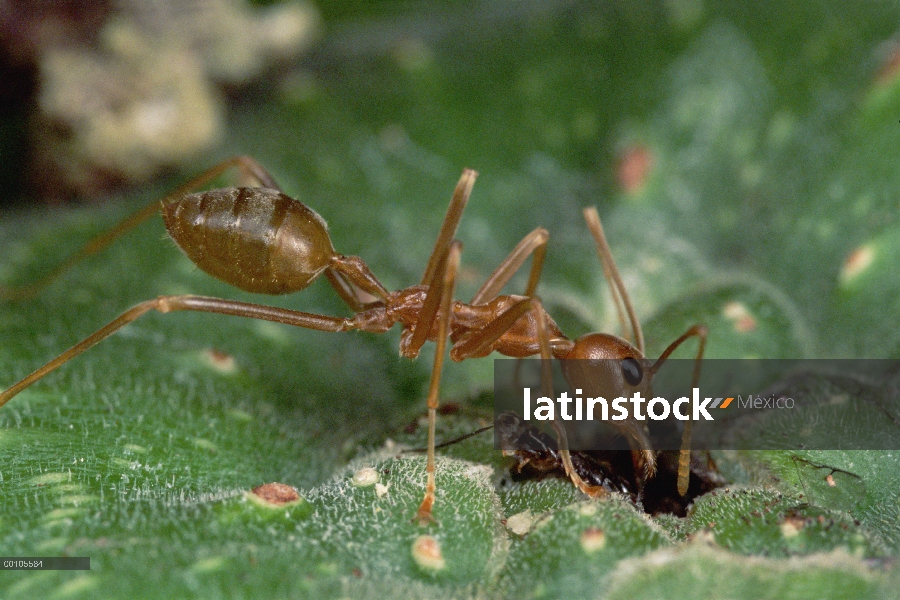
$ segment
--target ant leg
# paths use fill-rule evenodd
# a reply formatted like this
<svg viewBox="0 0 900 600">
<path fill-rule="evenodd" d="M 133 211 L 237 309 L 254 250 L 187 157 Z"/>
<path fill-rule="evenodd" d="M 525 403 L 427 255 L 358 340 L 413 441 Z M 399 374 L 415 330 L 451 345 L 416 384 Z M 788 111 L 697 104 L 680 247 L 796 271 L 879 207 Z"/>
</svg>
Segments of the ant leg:
<svg viewBox="0 0 900 600">
<path fill-rule="evenodd" d="M 227 159 L 218 165 L 220 168 L 223 163 L 229 166 L 233 165 L 239 169 L 242 177 L 238 184 L 238 187 L 260 187 L 283 191 L 274 178 L 260 163 L 251 157 L 245 155 L 241 155 Z M 183 195 L 189 193 L 185 191 Z"/>
<path fill-rule="evenodd" d="M 598 254 L 601 261 L 605 279 L 607 280 L 620 323 L 624 332 L 627 329 L 625 322 L 626 313 L 631 327 L 634 344 L 643 355 L 645 351 L 643 334 L 628 294 L 617 268 L 607 241 L 596 208 L 590 207 L 583 210 L 583 214 L 589 228 L 595 240 Z"/>
<path fill-rule="evenodd" d="M 521 267 L 529 255 L 533 255 L 531 270 L 526 290 L 524 295 L 530 297 L 535 295 L 543 266 L 549 234 L 544 228 L 536 228 L 522 239 L 491 275 L 487 279 L 469 303 L 474 305 L 486 302 L 498 295 L 502 289 Z M 521 362 L 519 359 L 516 364 L 514 375 L 514 381 L 519 382 Z"/>
<path fill-rule="evenodd" d="M 495 298 L 506 284 L 521 267 L 529 256 L 533 254 L 532 266 L 526 290 L 524 296 L 534 296 L 539 280 L 544 260 L 549 234 L 545 228 L 536 228 L 522 239 L 491 275 L 487 279 L 471 300 L 469 304 L 481 304 Z"/>
<path fill-rule="evenodd" d="M 460 261 L 461 245 L 457 240 L 450 245 L 442 271 L 443 275 L 440 287 L 440 311 L 438 315 L 438 335 L 427 403 L 428 411 L 428 433 L 425 495 L 417 512 L 417 519 L 420 524 L 426 524 L 433 521 L 432 508 L 435 501 L 435 436 L 436 414 L 439 403 L 439 388 L 447 340 L 449 336 L 449 324 L 452 300 Z M 432 324 L 427 323 L 428 331 Z"/>
<path fill-rule="evenodd" d="M 336 292 L 349 307 L 356 312 L 364 310 L 367 305 L 374 301 L 383 300 L 388 296 L 388 292 L 360 259 L 354 256 L 339 256 L 325 273 L 327 279 Z M 437 272 L 444 267 L 448 250 L 478 174 L 475 170 L 465 169 L 455 189 L 432 253 L 420 283 L 427 285 L 440 280 L 441 275 Z M 426 303 L 420 316 L 420 322 L 432 324 L 437 310 L 439 296 L 433 296 L 431 304 Z M 427 339 L 428 328 L 416 329 L 421 332 L 411 345 L 414 357 Z M 252 173 L 259 178 L 258 173 Z"/>
<path fill-rule="evenodd" d="M 705 325 L 697 324 L 690 328 L 676 340 L 670 344 L 650 369 L 650 376 L 654 374 L 675 349 L 690 337 L 698 337 L 699 341 L 697 354 L 695 360 L 695 365 L 692 377 L 692 388 L 698 386 L 702 361 L 709 329 Z M 692 420 L 686 420 L 679 455 L 678 478 L 677 488 L 679 495 L 685 496 L 689 485 L 691 450 Z"/>
<path fill-rule="evenodd" d="M 350 307 L 353 312 L 358 313 L 365 309 L 366 303 L 360 296 L 361 290 L 355 286 L 342 274 L 329 268 L 325 270 L 325 277 L 335 290 L 341 299 Z"/>
<path fill-rule="evenodd" d="M 389 293 L 359 256 L 336 255 L 332 258 L 331 263 L 326 271 L 326 277 L 340 297 L 352 308 L 358 313 L 357 306 L 363 307 L 374 300 L 385 300 Z"/>
<path fill-rule="evenodd" d="M 452 235 L 455 231 L 463 209 L 468 198 L 477 173 L 466 169 L 458 183 L 449 207 L 438 239 L 426 270 L 426 277 L 422 283 L 428 289 L 416 322 L 412 330 L 404 329 L 401 340 L 400 354 L 409 358 L 416 358 L 428 338 L 440 308 L 443 286 L 450 250 L 454 245 L 458 245 L 461 252 L 461 244 L 455 239 L 445 245 L 443 239 L 447 231 Z M 435 256 L 440 259 L 434 264 Z"/>
<path fill-rule="evenodd" d="M 246 156 L 238 156 L 226 160 L 208 169 L 168 194 L 161 200 L 156 200 L 111 228 L 88 241 L 82 248 L 63 261 L 47 274 L 35 282 L 17 287 L 0 286 L 0 300 L 21 300 L 31 298 L 35 296 L 78 262 L 103 250 L 120 237 L 159 211 L 160 207 L 206 185 L 231 168 L 238 168 L 243 177 L 255 179 L 261 186 L 279 189 L 271 175 L 255 160 Z"/>
<path fill-rule="evenodd" d="M 532 309 L 538 324 L 540 351 L 542 363 L 542 393 L 547 397 L 551 398 L 555 396 L 552 387 L 551 353 L 547 321 L 547 315 L 538 298 L 532 298 Z M 598 498 L 609 496 L 607 490 L 601 486 L 593 486 L 584 481 L 574 467 L 568 447 L 566 432 L 563 426 L 555 419 L 552 423 L 557 436 L 559 452 L 566 473 L 575 486 L 588 496 Z"/>
<path fill-rule="evenodd" d="M 477 356 L 483 356 L 493 343 L 511 328 L 515 322 L 525 314 L 529 309 L 533 311 L 538 328 L 538 337 L 542 362 L 542 393 L 548 397 L 553 397 L 552 384 L 552 373 L 547 373 L 552 355 L 547 316 L 538 297 L 527 297 L 512 305 L 486 326 L 457 341 L 451 352 L 451 356 L 456 360 Z M 574 468 L 568 448 L 565 431 L 558 423 L 554 422 L 554 428 L 557 432 L 560 454 L 566 474 L 581 491 L 592 497 L 603 497 L 609 494 L 603 486 L 593 486 L 584 481 Z"/>
<path fill-rule="evenodd" d="M 421 280 L 421 284 L 426 284 L 433 279 L 436 271 L 444 265 L 447 251 L 455 234 L 464 209 L 466 205 L 478 173 L 470 169 L 464 169 L 460 179 L 457 184 L 443 222 L 441 229 Z"/>
<path fill-rule="evenodd" d="M 2 406 L 17 394 L 60 366 L 82 353 L 126 325 L 152 310 L 164 313 L 184 310 L 216 313 L 271 321 L 315 330 L 337 332 L 358 329 L 355 319 L 340 318 L 217 298 L 189 295 L 177 296 L 163 296 L 136 305 L 100 329 L 31 374 L 0 393 L 0 406 Z"/>
<path fill-rule="evenodd" d="M 487 355 L 492 351 L 491 346 L 517 322 L 532 306 L 533 298 L 525 297 L 510 306 L 482 328 L 469 332 L 458 339 L 454 344 L 451 350 L 451 358 L 457 362 L 469 358 L 482 357 Z"/>
</svg>

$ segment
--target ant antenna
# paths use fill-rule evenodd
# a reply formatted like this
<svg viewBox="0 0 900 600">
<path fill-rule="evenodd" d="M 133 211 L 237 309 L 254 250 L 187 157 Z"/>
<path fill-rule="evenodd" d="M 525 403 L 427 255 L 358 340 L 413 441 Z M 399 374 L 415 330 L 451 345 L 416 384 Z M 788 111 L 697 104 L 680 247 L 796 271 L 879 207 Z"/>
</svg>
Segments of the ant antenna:
<svg viewBox="0 0 900 600">
<path fill-rule="evenodd" d="M 474 436 L 489 430 L 493 428 L 493 425 L 489 425 L 451 440 L 435 445 L 435 449 L 439 449 L 447 447 L 463 441 Z M 422 453 L 427 451 L 427 448 L 414 448 L 412 449 L 405 449 L 400 452 L 402 453 Z"/>
<path fill-rule="evenodd" d="M 612 258 L 612 253 L 607 241 L 596 209 L 592 207 L 584 208 L 583 215 L 594 238 L 605 276 L 610 284 L 610 290 L 617 312 L 620 323 L 624 331 L 625 323 L 623 312 L 627 314 L 631 326 L 633 339 L 638 350 L 643 354 L 645 353 L 644 339 L 641 327 L 619 272 Z"/>
</svg>

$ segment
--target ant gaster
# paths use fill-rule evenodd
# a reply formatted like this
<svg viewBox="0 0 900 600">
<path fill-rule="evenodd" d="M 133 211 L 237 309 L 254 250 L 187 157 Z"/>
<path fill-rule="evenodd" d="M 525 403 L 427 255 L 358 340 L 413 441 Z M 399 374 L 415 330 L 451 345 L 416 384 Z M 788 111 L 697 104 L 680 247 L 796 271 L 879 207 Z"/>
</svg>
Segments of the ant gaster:
<svg viewBox="0 0 900 600">
<path fill-rule="evenodd" d="M 387 290 L 359 257 L 341 255 L 334 250 L 324 220 L 306 205 L 283 194 L 271 175 L 254 159 L 242 156 L 224 160 L 93 240 L 39 282 L 20 288 L 0 288 L 0 297 L 15 299 L 33 296 L 78 261 L 97 252 L 160 210 L 168 233 L 191 260 L 204 271 L 242 290 L 277 295 L 299 291 L 323 274 L 355 316 L 335 317 L 218 298 L 190 295 L 161 296 L 135 306 L 0 394 L 0 407 L 36 381 L 147 312 L 202 311 L 266 320 L 315 330 L 337 332 L 359 330 L 381 334 L 399 322 L 402 328 L 400 355 L 415 359 L 426 341 L 437 342 L 427 401 L 429 428 L 425 493 L 417 514 L 419 522 L 430 522 L 435 498 L 434 434 L 441 373 L 448 337 L 451 341 L 450 356 L 455 361 L 486 356 L 494 351 L 510 357 L 540 356 L 545 359 L 614 359 L 621 367 L 612 375 L 615 388 L 629 392 L 647 392 L 654 373 L 674 349 L 691 336 L 699 337 L 698 369 L 707 333 L 703 325 L 694 325 L 668 347 L 654 364 L 645 358 L 642 332 L 607 243 L 596 211 L 590 207 L 583 212 L 595 243 L 624 330 L 626 313 L 634 343 L 610 334 L 593 333 L 571 340 L 561 332 L 535 295 L 550 234 L 542 227 L 528 233 L 494 271 L 468 303 L 453 299 L 462 245 L 453 238 L 478 173 L 465 169 L 456 187 L 433 250 L 419 284 L 393 292 Z M 656 458 L 645 427 L 633 419 L 616 423 L 630 443 L 634 465 L 648 478 L 654 475 Z M 562 430 L 558 429 L 562 462 L 569 477 L 584 493 L 598 498 L 609 493 L 601 486 L 585 482 L 573 466 Z M 691 429 L 688 420 L 683 437 L 679 464 L 678 491 L 683 496 L 688 485 Z M 501 290 L 531 255 L 530 277 L 523 295 L 500 295 Z M 234 167 L 249 187 L 234 187 L 193 193 Z M 590 387 L 582 375 L 566 374 L 579 380 L 579 387 Z"/>
</svg>

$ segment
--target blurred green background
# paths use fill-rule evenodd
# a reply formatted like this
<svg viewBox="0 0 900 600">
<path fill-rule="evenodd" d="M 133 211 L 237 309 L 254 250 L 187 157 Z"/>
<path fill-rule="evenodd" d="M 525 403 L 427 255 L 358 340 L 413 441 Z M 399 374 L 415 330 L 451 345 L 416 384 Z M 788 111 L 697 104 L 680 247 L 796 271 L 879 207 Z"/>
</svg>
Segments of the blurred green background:
<svg viewBox="0 0 900 600">
<path fill-rule="evenodd" d="M 224 157 L 248 153 L 271 170 L 286 192 L 309 204 L 328 221 L 336 250 L 361 256 L 390 290 L 417 283 L 462 167 L 481 172 L 458 234 L 464 245 L 459 298 L 469 297 L 518 240 L 539 225 L 552 235 L 539 294 L 568 335 L 618 328 L 581 208 L 596 205 L 654 355 L 696 321 L 710 326 L 709 357 L 900 357 L 898 178 L 900 119 L 900 5 L 892 2 L 489 2 L 318 3 L 318 38 L 294 59 L 274 62 L 240 85 L 215 84 L 225 109 L 221 137 L 166 178 L 117 192 L 108 202 L 78 209 L 7 203 L 0 213 L 0 281 L 14 285 L 39 276 L 94 235 Z M 505 464 L 486 438 L 458 446 L 439 465 L 438 525 L 422 530 L 410 522 L 425 482 L 421 458 L 394 458 L 386 439 L 419 445 L 432 349 L 413 362 L 397 358 L 398 335 L 326 334 L 213 315 L 149 315 L 25 392 L 0 411 L 0 547 L 13 556 L 91 555 L 90 573 L 0 573 L 0 596 L 7 597 L 694 597 L 896 597 L 900 533 L 896 452 L 775 453 L 718 457 L 735 490 L 699 500 L 694 518 L 646 520 L 627 502 L 587 503 L 566 481 L 508 483 Z M 34 300 L 0 304 L 0 385 L 9 385 L 133 304 L 161 294 L 194 293 L 261 302 L 324 314 L 348 314 L 323 281 L 292 297 L 266 298 L 238 292 L 198 271 L 173 247 L 157 218 L 71 271 Z M 472 430 L 490 413 L 491 360 L 447 365 L 441 402 L 462 406 L 458 414 L 441 418 L 441 437 Z M 8 199 L 37 199 L 34 150 L 26 152 L 34 105 L 22 100 L 3 115 L 1 148 Z M 297 508 L 267 512 L 246 499 L 245 491 L 270 480 L 294 485 L 307 500 Z M 442 570 L 419 566 L 409 548 L 423 532 L 437 538 L 447 563 Z M 849 497 L 830 497 L 818 473 L 826 467 L 848 472 Z M 362 466 L 377 466 L 384 488 L 355 487 L 351 476 Z M 505 526 L 517 514 L 535 528 L 525 536 Z"/>
</svg>

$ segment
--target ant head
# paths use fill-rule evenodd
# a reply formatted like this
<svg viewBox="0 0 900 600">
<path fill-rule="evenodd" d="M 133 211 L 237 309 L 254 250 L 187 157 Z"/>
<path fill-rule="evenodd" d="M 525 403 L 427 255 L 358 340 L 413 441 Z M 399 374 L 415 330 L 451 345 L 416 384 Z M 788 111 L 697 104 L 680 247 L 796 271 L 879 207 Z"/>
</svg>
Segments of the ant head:
<svg viewBox="0 0 900 600">
<path fill-rule="evenodd" d="M 590 397 L 601 397 L 611 401 L 617 398 L 629 398 L 639 391 L 645 399 L 651 396 L 650 386 L 653 373 L 653 364 L 644 357 L 643 353 L 627 341 L 614 335 L 599 333 L 592 333 L 577 338 L 568 354 L 562 362 L 563 373 L 571 387 Z M 654 464 L 650 441 L 644 425 L 634 419 L 612 422 L 628 440 L 632 448 L 649 453 L 644 464 Z"/>
<path fill-rule="evenodd" d="M 624 396 L 628 397 L 639 391 L 643 394 L 649 391 L 652 374 L 652 364 L 644 357 L 643 353 L 626 340 L 613 335 L 601 333 L 590 333 L 576 339 L 563 361 L 563 367 L 567 380 L 574 387 L 583 389 L 585 394 L 610 398 Z"/>
</svg>

